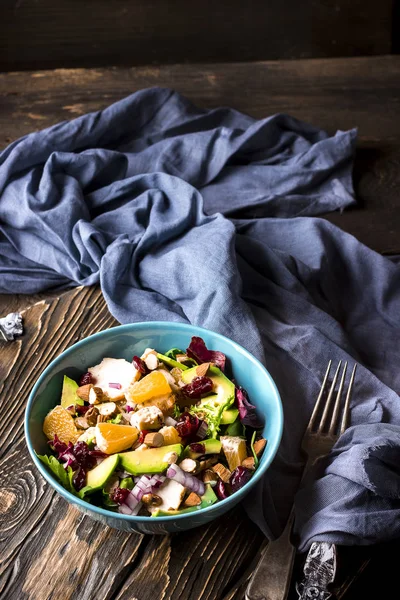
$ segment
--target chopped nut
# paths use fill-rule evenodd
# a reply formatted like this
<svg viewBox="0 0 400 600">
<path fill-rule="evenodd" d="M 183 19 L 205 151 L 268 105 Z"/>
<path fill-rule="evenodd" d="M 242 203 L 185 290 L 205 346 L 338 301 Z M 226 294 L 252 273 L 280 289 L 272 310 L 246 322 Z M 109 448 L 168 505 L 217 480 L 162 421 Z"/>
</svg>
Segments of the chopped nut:
<svg viewBox="0 0 400 600">
<path fill-rule="evenodd" d="M 144 441 L 145 444 L 150 447 L 154 447 L 156 448 L 161 447 L 164 443 L 164 438 L 162 434 L 158 432 L 154 432 L 156 433 L 150 433 L 145 436 Z"/>
<path fill-rule="evenodd" d="M 93 406 L 88 409 L 88 410 L 85 415 L 85 418 L 90 427 L 93 427 L 97 422 L 97 418 L 99 414 L 99 413 L 98 409 L 94 406 Z"/>
<path fill-rule="evenodd" d="M 255 470 L 255 462 L 254 457 L 247 457 L 242 461 L 241 466 L 251 470 Z"/>
<path fill-rule="evenodd" d="M 213 487 L 215 486 L 218 480 L 218 475 L 211 469 L 206 469 L 203 473 L 202 479 L 205 484 L 209 484 Z"/>
<path fill-rule="evenodd" d="M 186 508 L 187 507 L 197 506 L 201 504 L 201 498 L 195 493 L 193 492 L 189 494 L 189 495 L 185 500 L 183 504 Z"/>
<path fill-rule="evenodd" d="M 212 467 L 212 468 L 215 473 L 221 478 L 224 483 L 229 483 L 231 475 L 231 473 L 225 466 L 220 463 L 219 463 Z"/>
<path fill-rule="evenodd" d="M 89 401 L 89 393 L 92 388 L 93 388 L 93 384 L 89 384 L 81 386 L 77 389 L 76 393 L 78 397 L 85 401 Z"/>
<path fill-rule="evenodd" d="M 179 463 L 179 467 L 184 471 L 189 473 L 193 473 L 197 471 L 198 467 L 198 462 L 190 458 L 185 458 Z"/>
<path fill-rule="evenodd" d="M 150 371 L 156 370 L 159 364 L 159 363 L 158 359 L 156 355 L 152 353 L 150 353 L 144 360 L 145 363 L 147 367 Z"/>
<path fill-rule="evenodd" d="M 109 419 L 108 418 L 106 415 L 103 415 L 99 414 L 97 418 L 97 424 L 105 422 Z"/>
<path fill-rule="evenodd" d="M 89 425 L 86 418 L 84 417 L 79 417 L 75 419 L 75 424 L 79 429 L 83 429 L 85 430 L 89 428 Z"/>
<path fill-rule="evenodd" d="M 196 375 L 199 376 L 205 376 L 210 366 L 210 364 L 211 363 L 207 362 L 199 365 L 196 369 Z"/>
<path fill-rule="evenodd" d="M 116 403 L 112 402 L 107 402 L 102 404 L 98 407 L 98 408 L 100 415 L 105 416 L 109 418 L 114 415 L 117 411 Z"/>
<path fill-rule="evenodd" d="M 267 443 L 267 440 L 263 438 L 258 439 L 260 440 L 255 441 L 253 446 L 254 448 L 254 450 L 258 458 L 261 455 Z"/>
<path fill-rule="evenodd" d="M 104 394 L 102 389 L 98 387 L 92 386 L 89 392 L 89 396 L 88 399 L 89 403 L 93 405 L 98 404 L 107 400 L 108 399 Z"/>
<path fill-rule="evenodd" d="M 142 497 L 142 501 L 144 505 L 151 506 L 160 506 L 162 503 L 162 499 L 160 496 L 153 494 L 144 494 Z"/>
<path fill-rule="evenodd" d="M 177 462 L 178 458 L 179 458 L 177 453 L 175 452 L 167 452 L 163 458 L 163 462 L 167 462 L 169 464 L 173 464 Z"/>
<path fill-rule="evenodd" d="M 218 463 L 218 458 L 217 456 L 213 456 L 211 457 L 201 461 L 199 461 L 199 465 L 198 472 L 200 472 L 206 469 L 208 469 L 212 467 Z"/>
</svg>

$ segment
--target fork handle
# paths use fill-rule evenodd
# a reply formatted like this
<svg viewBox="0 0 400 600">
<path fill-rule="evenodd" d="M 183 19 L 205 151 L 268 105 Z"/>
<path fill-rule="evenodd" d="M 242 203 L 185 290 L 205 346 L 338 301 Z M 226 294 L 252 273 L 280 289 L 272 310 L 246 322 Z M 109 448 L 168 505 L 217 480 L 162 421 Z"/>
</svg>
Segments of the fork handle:
<svg viewBox="0 0 400 600">
<path fill-rule="evenodd" d="M 288 596 L 296 550 L 292 544 L 290 539 L 294 518 L 294 510 L 292 510 L 285 528 L 280 537 L 273 541 L 269 542 L 263 555 L 252 577 L 245 596 L 246 600 L 285 600 Z"/>
</svg>

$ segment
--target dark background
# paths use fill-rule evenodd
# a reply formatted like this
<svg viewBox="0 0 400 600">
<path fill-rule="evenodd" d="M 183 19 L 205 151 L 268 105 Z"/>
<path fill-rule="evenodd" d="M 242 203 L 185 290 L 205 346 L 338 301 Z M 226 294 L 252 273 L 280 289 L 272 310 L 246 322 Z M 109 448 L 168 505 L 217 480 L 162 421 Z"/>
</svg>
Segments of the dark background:
<svg viewBox="0 0 400 600">
<path fill-rule="evenodd" d="M 209 0 L 198 1 L 181 0 L 0 0 L 0 71 L 52 69 L 56 68 L 208 62 L 229 62 L 320 57 L 363 56 L 396 53 L 400 50 L 399 30 L 400 0 Z"/>
</svg>

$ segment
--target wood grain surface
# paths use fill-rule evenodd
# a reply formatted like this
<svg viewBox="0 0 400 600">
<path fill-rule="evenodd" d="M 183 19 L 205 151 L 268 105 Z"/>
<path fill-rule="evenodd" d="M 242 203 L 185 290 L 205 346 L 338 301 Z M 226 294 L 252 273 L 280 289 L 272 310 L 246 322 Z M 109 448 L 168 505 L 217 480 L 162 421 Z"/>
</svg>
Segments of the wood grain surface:
<svg viewBox="0 0 400 600">
<path fill-rule="evenodd" d="M 230 106 L 259 118 L 283 111 L 332 132 L 357 127 L 359 136 L 354 175 L 359 207 L 326 215 L 327 219 L 355 236 L 369 247 L 386 254 L 400 253 L 400 212 L 399 208 L 400 164 L 400 56 L 364 58 L 265 62 L 209 65 L 181 65 L 119 69 L 82 69 L 0 74 L 0 146 L 4 147 L 13 140 L 25 134 L 51 125 L 61 120 L 71 119 L 90 111 L 98 110 L 142 88 L 159 85 L 174 88 L 202 107 Z"/>
<path fill-rule="evenodd" d="M 68 67 L 149 64 L 153 63 L 239 61 L 294 58 L 372 55 L 390 53 L 392 44 L 392 0 L 334 0 L 302 0 L 268 0 L 228 0 L 195 2 L 184 0 L 169 2 L 161 0 L 85 0 L 3 0 L 0 4 L 0 71 Z"/>
</svg>

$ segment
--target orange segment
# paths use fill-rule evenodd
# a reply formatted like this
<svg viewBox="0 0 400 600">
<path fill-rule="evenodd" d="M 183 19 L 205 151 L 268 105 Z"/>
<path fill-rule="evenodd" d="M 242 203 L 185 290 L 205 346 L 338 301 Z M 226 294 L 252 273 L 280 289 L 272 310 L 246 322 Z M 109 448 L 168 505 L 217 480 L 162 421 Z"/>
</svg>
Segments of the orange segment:
<svg viewBox="0 0 400 600">
<path fill-rule="evenodd" d="M 130 386 L 125 397 L 133 402 L 137 404 L 143 403 L 153 398 L 171 393 L 171 389 L 169 384 L 163 374 L 158 371 L 153 371 L 139 381 Z"/>
<path fill-rule="evenodd" d="M 73 418 L 62 406 L 58 405 L 45 417 L 43 425 L 43 431 L 48 439 L 52 440 L 56 434 L 62 442 L 66 443 L 70 442 L 75 443 L 80 435 L 74 422 Z"/>
<path fill-rule="evenodd" d="M 129 425 L 122 425 L 105 422 L 96 424 L 96 431 L 95 436 L 97 445 L 101 451 L 107 454 L 114 454 L 129 449 L 137 441 L 139 434 L 138 430 L 134 427 Z"/>
</svg>

